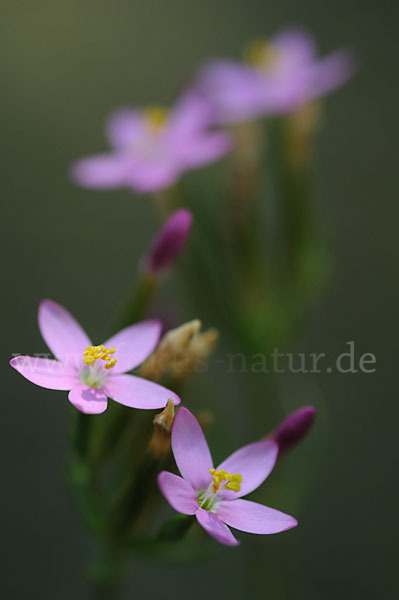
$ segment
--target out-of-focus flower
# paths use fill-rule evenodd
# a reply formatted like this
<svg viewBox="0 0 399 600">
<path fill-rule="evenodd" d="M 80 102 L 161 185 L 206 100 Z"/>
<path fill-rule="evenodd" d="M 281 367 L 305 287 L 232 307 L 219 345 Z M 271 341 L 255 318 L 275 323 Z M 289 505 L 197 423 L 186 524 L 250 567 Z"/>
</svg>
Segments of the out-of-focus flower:
<svg viewBox="0 0 399 600">
<path fill-rule="evenodd" d="M 246 446 L 236 451 L 215 469 L 208 446 L 202 431 L 195 417 L 186 408 L 181 408 L 176 416 L 172 431 L 172 449 L 181 477 L 165 471 L 161 472 L 158 477 L 158 484 L 164 496 L 175 510 L 186 515 L 195 515 L 200 525 L 213 537 L 223 544 L 233 546 L 239 543 L 233 535 L 228 526 L 251 533 L 262 534 L 273 534 L 295 527 L 298 523 L 293 517 L 271 508 L 241 498 L 254 490 L 265 480 L 272 470 L 278 454 L 278 445 L 272 441 L 261 441 Z"/>
<path fill-rule="evenodd" d="M 113 336 L 100 346 L 94 346 L 80 325 L 65 308 L 50 300 L 46 300 L 40 303 L 38 318 L 39 326 L 43 338 L 57 360 L 25 356 L 14 357 L 9 363 L 28 380 L 42 387 L 57 390 L 69 390 L 69 400 L 79 411 L 89 414 L 97 414 L 106 411 L 108 396 L 119 403 L 129 407 L 144 409 L 155 409 L 164 407 L 170 397 L 177 404 L 181 401 L 176 394 L 157 384 L 126 373 L 141 364 L 155 348 L 161 332 L 161 325 L 159 321 L 147 320 L 128 327 Z"/>
<path fill-rule="evenodd" d="M 299 442 L 308 432 L 312 426 L 316 415 L 316 409 L 312 406 L 304 406 L 288 415 L 276 429 L 271 434 L 267 436 L 267 439 L 274 441 L 278 446 L 280 455 L 284 453 Z"/>
<path fill-rule="evenodd" d="M 302 105 L 326 94 L 343 84 L 354 73 L 354 63 L 349 53 L 342 50 L 335 51 L 323 59 L 317 59 L 315 43 L 311 36 L 303 31 L 294 29 L 281 32 L 268 42 L 257 42 L 250 47 L 247 57 L 247 64 L 224 60 L 216 60 L 205 66 L 198 76 L 197 88 L 215 108 L 217 122 L 222 123 L 245 121 L 259 116 L 281 114 L 294 111 Z"/>
<path fill-rule="evenodd" d="M 158 276 L 164 273 L 173 266 L 180 255 L 185 245 L 191 229 L 192 221 L 192 215 L 190 211 L 186 209 L 180 209 L 175 212 L 166 222 L 157 233 L 153 239 L 149 249 L 143 259 L 142 264 L 143 272 L 153 275 Z"/>
<path fill-rule="evenodd" d="M 200 167 L 217 160 L 231 149 L 231 139 L 226 132 L 214 131 L 210 129 L 212 122 L 212 112 L 207 102 L 195 93 L 187 93 L 170 112 L 163 108 L 150 108 L 146 110 L 122 109 L 111 116 L 107 128 L 107 136 L 112 149 L 112 153 L 97 155 L 80 160 L 72 166 L 72 178 L 81 185 L 91 188 L 107 188 L 130 187 L 141 192 L 153 192 L 168 188 L 175 183 L 184 171 Z"/>
</svg>

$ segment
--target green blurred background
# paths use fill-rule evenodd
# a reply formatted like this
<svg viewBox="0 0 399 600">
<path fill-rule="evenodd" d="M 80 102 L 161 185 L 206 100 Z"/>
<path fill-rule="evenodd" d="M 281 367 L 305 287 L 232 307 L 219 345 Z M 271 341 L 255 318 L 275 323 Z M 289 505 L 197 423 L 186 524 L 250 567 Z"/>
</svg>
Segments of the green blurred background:
<svg viewBox="0 0 399 600">
<path fill-rule="evenodd" d="M 331 252 L 333 264 L 331 283 L 311 313 L 309 325 L 293 350 L 300 352 L 324 352 L 332 358 L 345 351 L 346 342 L 354 339 L 357 356 L 370 351 L 378 357 L 375 374 L 279 375 L 278 382 L 284 401 L 282 413 L 314 401 L 320 414 L 312 435 L 283 461 L 276 477 L 290 483 L 279 507 L 298 516 L 301 526 L 288 534 L 264 538 L 242 535 L 239 549 L 224 549 L 202 563 L 182 566 L 139 559 L 130 564 L 126 597 L 201 598 L 208 594 L 233 598 L 267 596 L 275 599 L 395 598 L 396 594 L 397 431 L 396 368 L 398 285 L 396 278 L 398 248 L 397 135 L 394 129 L 399 98 L 397 79 L 397 5 L 389 1 L 353 0 L 342 2 L 237 0 L 142 2 L 131 0 L 3 0 L 1 21 L 2 129 L 2 315 L 3 392 L 1 405 L 2 441 L 2 549 L 0 591 L 3 598 L 86 599 L 90 591 L 84 578 L 85 565 L 92 555 L 93 544 L 70 503 L 63 483 L 69 407 L 63 394 L 43 390 L 20 379 L 6 364 L 11 353 L 46 351 L 36 325 L 37 304 L 47 296 L 66 306 L 101 341 L 131 284 L 135 266 L 157 223 L 149 201 L 124 191 L 110 193 L 81 190 L 68 181 L 67 168 L 75 158 L 105 149 L 103 122 L 110 110 L 119 105 L 170 103 L 200 63 L 213 56 L 238 56 L 246 41 L 271 34 L 283 26 L 297 23 L 312 30 L 324 52 L 348 43 L 356 50 L 362 65 L 354 81 L 326 101 L 323 127 L 319 137 L 317 165 L 317 208 L 321 229 Z M 208 378 L 218 399 L 215 412 L 230 411 L 251 411 L 250 401 L 241 395 L 238 381 L 212 364 Z M 263 434 L 276 423 L 260 423 L 250 431 L 244 414 L 242 424 L 228 440 L 228 451 Z M 207 326 L 206 314 L 191 314 L 181 281 L 176 292 L 172 280 L 165 291 L 179 318 L 201 317 Z M 205 391 L 198 375 L 190 394 L 201 399 Z M 262 393 L 263 376 L 254 376 L 254 389 Z"/>
</svg>

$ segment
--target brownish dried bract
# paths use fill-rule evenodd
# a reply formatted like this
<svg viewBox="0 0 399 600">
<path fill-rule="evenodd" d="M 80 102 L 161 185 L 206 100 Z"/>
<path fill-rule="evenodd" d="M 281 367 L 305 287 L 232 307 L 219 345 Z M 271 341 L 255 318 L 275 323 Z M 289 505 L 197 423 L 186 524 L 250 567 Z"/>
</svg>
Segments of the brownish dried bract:
<svg viewBox="0 0 399 600">
<path fill-rule="evenodd" d="M 214 329 L 210 329 L 203 333 L 200 333 L 201 323 L 199 320 L 193 320 L 167 333 L 162 339 L 159 345 L 153 354 L 142 366 L 140 372 L 141 376 L 152 381 L 158 381 L 163 374 L 168 372 L 175 378 L 180 380 L 185 379 L 201 368 L 214 348 L 218 339 L 218 332 Z"/>
<path fill-rule="evenodd" d="M 167 456 L 170 450 L 170 444 L 171 432 L 175 416 L 174 404 L 172 399 L 169 399 L 165 408 L 162 412 L 156 415 L 153 420 L 154 428 L 154 432 L 149 444 L 149 449 L 155 458 L 163 458 Z"/>
<path fill-rule="evenodd" d="M 210 355 L 213 351 L 217 343 L 219 336 L 217 329 L 210 329 L 204 332 L 196 334 L 192 339 L 186 352 L 179 360 L 175 362 L 171 370 L 176 379 L 183 380 L 189 377 L 195 373 L 203 369 Z"/>
</svg>

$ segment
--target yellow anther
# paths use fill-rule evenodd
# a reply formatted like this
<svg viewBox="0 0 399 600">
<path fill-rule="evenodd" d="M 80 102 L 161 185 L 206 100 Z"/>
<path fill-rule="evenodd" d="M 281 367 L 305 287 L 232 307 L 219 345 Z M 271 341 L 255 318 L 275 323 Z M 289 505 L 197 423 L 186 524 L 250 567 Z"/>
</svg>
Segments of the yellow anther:
<svg viewBox="0 0 399 600">
<path fill-rule="evenodd" d="M 116 352 L 116 348 L 107 349 L 103 344 L 99 346 L 88 346 L 84 352 L 84 356 L 83 360 L 84 364 L 90 365 L 94 364 L 96 360 L 100 359 L 106 362 L 104 366 L 107 370 L 115 366 L 117 359 L 110 356 Z"/>
<path fill-rule="evenodd" d="M 243 480 L 243 478 L 241 474 L 236 473 L 236 474 L 231 475 L 230 480 L 231 482 L 235 482 L 236 483 L 241 484 Z"/>
<path fill-rule="evenodd" d="M 157 130 L 163 126 L 166 122 L 168 117 L 169 111 L 164 107 L 150 107 L 145 110 L 145 114 L 149 123 L 153 129 Z"/>
<path fill-rule="evenodd" d="M 209 474 L 213 475 L 212 480 L 212 492 L 216 493 L 223 482 L 225 482 L 223 487 L 226 489 L 229 489 L 236 492 L 240 491 L 243 479 L 241 475 L 237 473 L 233 474 L 229 472 L 222 469 L 218 470 L 213 468 L 209 470 Z"/>
<path fill-rule="evenodd" d="M 229 481 L 225 484 L 225 488 L 236 492 L 240 491 L 243 478 L 240 474 L 237 473 L 230 476 Z"/>
<path fill-rule="evenodd" d="M 114 367 L 117 361 L 116 357 L 111 359 L 110 358 L 108 363 L 104 365 L 105 369 L 109 370 L 110 369 Z"/>
<path fill-rule="evenodd" d="M 247 61 L 254 66 L 264 69 L 268 69 L 273 68 L 276 64 L 278 60 L 279 56 L 279 51 L 277 50 L 271 45 L 264 41 L 256 40 L 249 45 L 245 52 L 245 57 Z"/>
</svg>

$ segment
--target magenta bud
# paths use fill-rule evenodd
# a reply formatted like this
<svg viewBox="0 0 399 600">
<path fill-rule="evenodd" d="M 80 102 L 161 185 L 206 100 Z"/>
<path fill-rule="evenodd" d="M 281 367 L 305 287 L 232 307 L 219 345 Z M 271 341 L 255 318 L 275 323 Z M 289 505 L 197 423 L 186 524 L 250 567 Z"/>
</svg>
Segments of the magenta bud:
<svg viewBox="0 0 399 600">
<path fill-rule="evenodd" d="M 267 437 L 277 443 L 279 447 L 279 456 L 284 453 L 299 442 L 309 431 L 314 421 L 316 413 L 316 409 L 312 406 L 305 406 L 292 413 L 282 421 L 282 423 Z"/>
<path fill-rule="evenodd" d="M 143 259 L 142 268 L 146 273 L 154 275 L 159 275 L 165 272 L 172 267 L 180 255 L 185 245 L 189 235 L 193 218 L 191 212 L 186 209 L 179 209 L 167 220 L 154 237 L 146 254 Z"/>
</svg>

